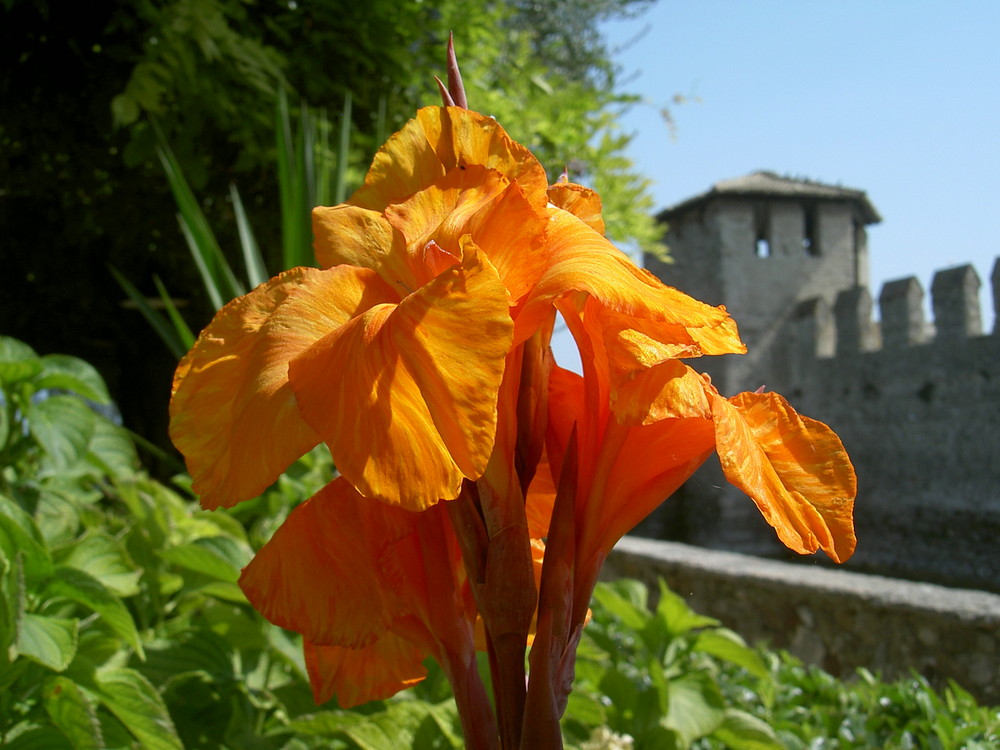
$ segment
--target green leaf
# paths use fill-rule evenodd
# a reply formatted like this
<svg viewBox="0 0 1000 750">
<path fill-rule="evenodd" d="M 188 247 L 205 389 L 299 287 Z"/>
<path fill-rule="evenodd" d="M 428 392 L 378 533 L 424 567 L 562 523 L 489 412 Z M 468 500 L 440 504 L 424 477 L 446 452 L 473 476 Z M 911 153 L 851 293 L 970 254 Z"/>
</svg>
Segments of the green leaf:
<svg viewBox="0 0 1000 750">
<path fill-rule="evenodd" d="M 153 685 L 136 670 L 125 668 L 108 670 L 98 674 L 96 687 L 103 704 L 140 742 L 145 750 L 184 750 L 165 704 Z"/>
<path fill-rule="evenodd" d="M 679 636 L 698 628 L 719 626 L 719 620 L 698 614 L 691 609 L 682 597 L 670 590 L 662 579 L 659 581 L 660 597 L 656 610 L 656 615 L 666 626 L 668 631 L 672 637 Z"/>
<path fill-rule="evenodd" d="M 732 750 L 783 750 L 784 746 L 779 739 L 772 728 L 764 721 L 748 713 L 735 709 L 727 709 L 722 724 L 710 735 L 715 739 L 721 741 Z"/>
<path fill-rule="evenodd" d="M 75 750 L 102 750 L 105 746 L 94 704 L 79 686 L 70 679 L 60 676 L 48 680 L 43 689 L 43 702 L 47 713 L 55 726 L 59 728 L 70 740 Z"/>
<path fill-rule="evenodd" d="M 42 370 L 42 363 L 32 348 L 20 341 L 10 337 L 0 336 L 0 384 L 10 384 L 20 381 L 30 379 Z"/>
<path fill-rule="evenodd" d="M 51 388 L 67 390 L 93 402 L 104 405 L 112 403 L 105 382 L 97 370 L 91 365 L 83 360 L 68 355 L 52 354 L 41 357 L 42 371 L 35 383 L 36 390 Z"/>
<path fill-rule="evenodd" d="M 0 494 L 0 546 L 9 562 L 20 556 L 23 562 L 25 578 L 28 585 L 33 587 L 52 574 L 52 559 L 44 539 L 34 519 L 12 500 Z"/>
<path fill-rule="evenodd" d="M 138 583 L 143 572 L 135 567 L 122 543 L 102 532 L 98 531 L 83 537 L 62 554 L 60 562 L 63 566 L 83 571 L 99 581 L 117 596 L 126 597 L 139 593 Z"/>
<path fill-rule="evenodd" d="M 94 431 L 89 444 L 88 460 L 97 466 L 103 474 L 113 478 L 125 478 L 134 474 L 140 465 L 135 447 L 126 430 L 103 418 L 99 418 L 94 420 Z"/>
<path fill-rule="evenodd" d="M 56 729 L 50 726 L 34 726 L 16 734 L 12 732 L 7 735 L 3 744 L 4 750 L 76 750 L 67 737 Z"/>
<path fill-rule="evenodd" d="M 594 592 L 594 599 L 596 603 L 611 615 L 619 619 L 624 628 L 637 631 L 642 630 L 651 617 L 650 612 L 646 609 L 644 596 L 638 597 L 635 590 L 620 586 L 617 581 L 615 586 L 597 586 Z"/>
<path fill-rule="evenodd" d="M 49 596 L 66 598 L 92 610 L 100 615 L 104 623 L 134 649 L 141 659 L 145 657 L 137 629 L 130 613 L 121 600 L 97 579 L 82 570 L 61 565 L 56 570 L 45 591 Z"/>
<path fill-rule="evenodd" d="M 94 432 L 97 415 L 82 401 L 78 397 L 58 395 L 32 403 L 27 411 L 27 416 L 30 432 L 45 451 L 57 470 L 67 469 L 75 464 L 86 455 L 90 439 Z"/>
<path fill-rule="evenodd" d="M 693 643 L 692 650 L 706 653 L 742 667 L 754 675 L 762 679 L 767 679 L 770 675 L 763 661 L 757 652 L 747 646 L 740 636 L 731 630 L 720 628 L 714 628 L 698 633 Z"/>
<path fill-rule="evenodd" d="M 219 580 L 234 583 L 238 580 L 241 570 L 249 561 L 250 557 L 247 551 L 232 539 L 222 536 L 212 536 L 198 539 L 161 550 L 159 554 L 169 562 Z"/>
<path fill-rule="evenodd" d="M 724 702 L 718 687 L 709 674 L 700 672 L 693 672 L 671 681 L 669 687 L 669 709 L 661 724 L 666 728 L 676 731 L 681 739 L 682 746 L 686 747 L 696 739 L 709 735 L 720 727 L 725 717 Z"/>
<path fill-rule="evenodd" d="M 57 672 L 65 670 L 73 660 L 77 649 L 79 623 L 77 619 L 49 617 L 26 612 L 19 620 L 16 647 L 17 652 Z"/>
<path fill-rule="evenodd" d="M 181 674 L 200 673 L 210 676 L 214 681 L 227 681 L 235 679 L 233 660 L 233 644 L 227 639 L 207 629 L 184 631 L 173 639 L 160 641 L 149 646 L 147 663 L 143 666 L 143 673 L 158 683 L 164 683 Z"/>
</svg>

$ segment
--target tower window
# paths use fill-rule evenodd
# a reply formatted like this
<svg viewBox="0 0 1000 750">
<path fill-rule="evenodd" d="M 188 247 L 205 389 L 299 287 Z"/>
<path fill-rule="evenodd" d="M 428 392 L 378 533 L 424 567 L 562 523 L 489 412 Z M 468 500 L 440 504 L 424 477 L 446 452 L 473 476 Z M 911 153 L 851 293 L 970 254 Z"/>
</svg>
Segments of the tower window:
<svg viewBox="0 0 1000 750">
<path fill-rule="evenodd" d="M 820 249 L 815 236 L 815 224 L 814 220 L 815 210 L 806 210 L 804 218 L 804 230 L 802 246 L 806 255 L 811 256 L 820 256 Z"/>
<path fill-rule="evenodd" d="M 758 258 L 766 258 L 770 257 L 771 253 L 770 245 L 767 239 L 763 237 L 760 237 L 756 240 L 755 253 Z"/>
</svg>

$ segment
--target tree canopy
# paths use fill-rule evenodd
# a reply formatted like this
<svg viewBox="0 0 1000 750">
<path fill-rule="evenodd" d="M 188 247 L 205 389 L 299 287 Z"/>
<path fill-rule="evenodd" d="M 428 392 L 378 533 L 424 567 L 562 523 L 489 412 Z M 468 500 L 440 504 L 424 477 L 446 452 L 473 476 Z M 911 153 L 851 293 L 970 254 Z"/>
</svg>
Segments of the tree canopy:
<svg viewBox="0 0 1000 750">
<path fill-rule="evenodd" d="M 47 0 L 0 0 L 0 212 L 4 228 L 3 318 L 5 333 L 30 341 L 39 351 L 64 351 L 92 360 L 106 377 L 133 429 L 156 440 L 162 435 L 162 415 L 150 406 L 150 388 L 158 404 L 168 391 L 170 366 L 137 313 L 121 309 L 124 296 L 110 276 L 108 264 L 126 270 L 132 280 L 152 295 L 154 274 L 186 301 L 190 325 L 203 326 L 212 310 L 197 294 L 198 283 L 175 219 L 176 210 L 156 156 L 152 120 L 158 122 L 220 236 L 235 235 L 227 185 L 236 181 L 263 243 L 278 244 L 273 101 L 279 89 L 288 90 L 290 101 L 326 108 L 333 120 L 342 117 L 345 94 L 351 94 L 350 178 L 357 184 L 376 147 L 418 107 L 439 101 L 433 75 L 444 73 L 444 50 L 449 31 L 453 31 L 472 107 L 493 115 L 540 158 L 554 180 L 562 170 L 601 191 L 611 238 L 650 249 L 659 241 L 645 179 L 623 154 L 630 136 L 620 130 L 618 115 L 633 99 L 618 90 L 617 72 L 599 33 L 599 21 L 640 12 L 652 0 L 516 0 L 365 0 L 93 0 L 85 13 Z M 58 327 L 39 313 L 43 306 L 60 310 L 64 321 Z"/>
</svg>

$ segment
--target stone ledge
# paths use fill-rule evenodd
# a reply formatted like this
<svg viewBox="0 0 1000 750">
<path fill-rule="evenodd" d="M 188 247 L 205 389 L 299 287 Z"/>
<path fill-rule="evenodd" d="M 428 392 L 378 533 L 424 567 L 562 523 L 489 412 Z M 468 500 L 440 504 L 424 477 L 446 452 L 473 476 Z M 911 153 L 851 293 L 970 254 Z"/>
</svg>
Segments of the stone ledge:
<svg viewBox="0 0 1000 750">
<path fill-rule="evenodd" d="M 699 613 L 715 617 L 751 642 L 763 641 L 775 647 L 787 649 L 807 663 L 815 664 L 840 677 L 851 677 L 857 667 L 865 667 L 888 678 L 907 676 L 913 668 L 940 687 L 951 678 L 986 704 L 1000 704 L 1000 595 L 866 575 L 805 564 L 788 563 L 656 540 L 625 536 L 610 554 L 602 574 L 604 578 L 630 577 L 653 583 L 660 576 Z"/>
</svg>

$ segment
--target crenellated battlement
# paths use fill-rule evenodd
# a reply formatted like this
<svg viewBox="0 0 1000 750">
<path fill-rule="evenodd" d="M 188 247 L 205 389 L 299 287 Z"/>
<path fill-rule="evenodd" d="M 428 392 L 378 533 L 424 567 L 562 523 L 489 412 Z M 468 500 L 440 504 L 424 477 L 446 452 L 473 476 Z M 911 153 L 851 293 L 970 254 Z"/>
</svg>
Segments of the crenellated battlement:
<svg viewBox="0 0 1000 750">
<path fill-rule="evenodd" d="M 925 318 L 925 289 L 913 276 L 885 282 L 878 297 L 879 322 L 873 320 L 874 300 L 866 287 L 857 286 L 837 292 L 832 307 L 821 296 L 800 302 L 791 321 L 800 356 L 827 359 L 864 352 L 884 351 L 894 354 L 907 347 L 941 343 L 950 347 L 960 346 L 963 340 L 984 335 L 979 296 L 981 281 L 973 266 L 968 264 L 940 270 L 934 275 L 931 287 L 932 322 Z M 1000 311 L 1000 257 L 995 262 L 992 274 L 994 321 Z M 1000 335 L 1000 327 L 995 322 L 992 335 Z"/>
<path fill-rule="evenodd" d="M 991 273 L 993 316 L 987 333 L 980 304 L 981 279 L 969 264 L 935 272 L 928 291 L 913 277 L 890 281 L 880 288 L 876 302 L 869 287 L 866 226 L 880 219 L 863 191 L 759 173 L 724 182 L 660 215 L 668 224 L 667 241 L 676 262 L 667 266 L 647 258 L 647 266 L 670 284 L 712 304 L 725 304 L 737 321 L 749 354 L 698 360 L 724 394 L 765 387 L 785 395 L 800 413 L 829 424 L 839 434 L 855 465 L 860 484 L 855 509 L 859 545 L 848 568 L 935 582 L 1000 590 L 1000 404 L 1000 258 Z M 726 485 L 717 464 L 703 468 L 646 528 L 646 533 L 715 548 L 776 555 L 782 551 L 746 497 Z"/>
</svg>

